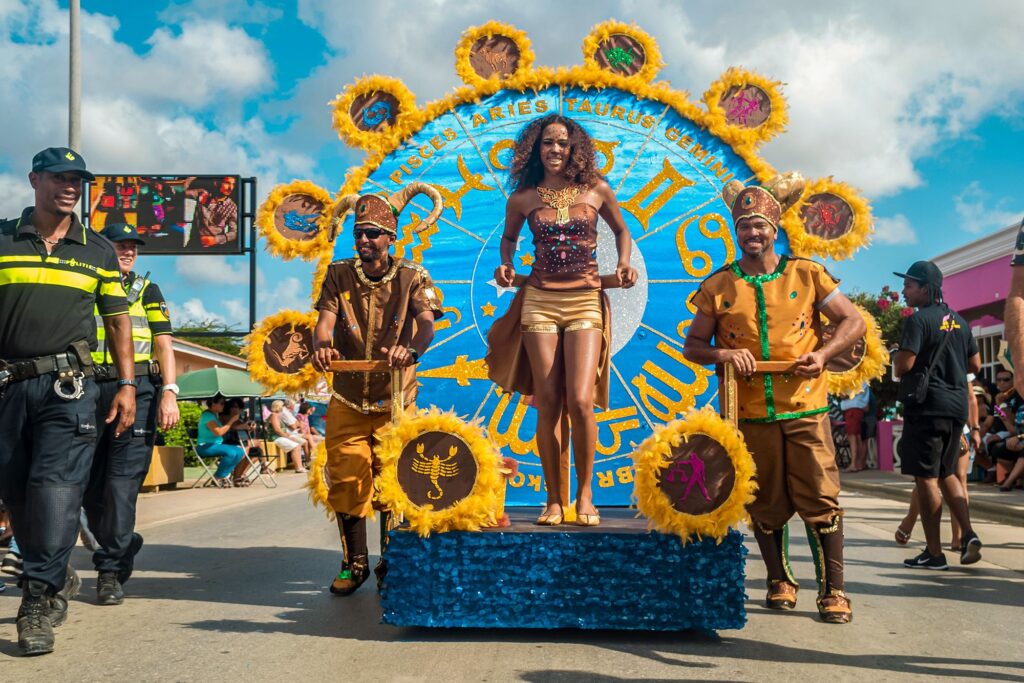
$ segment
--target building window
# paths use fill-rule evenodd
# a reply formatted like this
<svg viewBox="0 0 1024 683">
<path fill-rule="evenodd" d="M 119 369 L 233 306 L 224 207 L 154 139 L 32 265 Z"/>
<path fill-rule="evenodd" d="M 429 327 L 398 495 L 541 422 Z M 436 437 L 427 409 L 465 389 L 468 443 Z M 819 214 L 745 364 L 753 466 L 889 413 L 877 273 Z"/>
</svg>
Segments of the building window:
<svg viewBox="0 0 1024 683">
<path fill-rule="evenodd" d="M 1003 343 L 1004 324 L 990 326 L 972 329 L 979 348 L 981 367 L 980 376 L 985 378 L 989 383 L 994 383 L 996 372 L 1003 367 L 1000 358 L 1000 349 Z"/>
</svg>

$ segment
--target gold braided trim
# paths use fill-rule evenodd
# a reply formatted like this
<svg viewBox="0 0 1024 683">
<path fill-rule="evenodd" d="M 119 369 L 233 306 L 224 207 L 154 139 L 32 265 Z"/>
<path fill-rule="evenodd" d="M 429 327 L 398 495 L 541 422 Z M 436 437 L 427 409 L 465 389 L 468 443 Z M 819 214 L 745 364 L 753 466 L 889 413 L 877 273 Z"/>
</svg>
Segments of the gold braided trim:
<svg viewBox="0 0 1024 683">
<path fill-rule="evenodd" d="M 584 330 L 603 330 L 603 323 L 599 323 L 595 321 L 587 320 L 579 320 L 569 323 L 565 328 L 565 332 L 570 332 Z"/>
<path fill-rule="evenodd" d="M 819 534 L 826 535 L 838 532 L 840 519 L 843 515 L 842 511 L 835 514 L 832 518 L 829 526 L 815 529 Z"/>
<path fill-rule="evenodd" d="M 343 404 L 355 410 L 365 414 L 374 413 L 386 413 L 391 411 L 390 407 L 380 406 L 366 402 L 362 405 L 357 404 L 334 391 L 331 392 L 333 398 Z"/>
<path fill-rule="evenodd" d="M 543 323 L 523 324 L 521 326 L 521 331 L 533 333 L 549 333 L 558 334 L 559 329 L 556 323 L 548 322 Z"/>
</svg>

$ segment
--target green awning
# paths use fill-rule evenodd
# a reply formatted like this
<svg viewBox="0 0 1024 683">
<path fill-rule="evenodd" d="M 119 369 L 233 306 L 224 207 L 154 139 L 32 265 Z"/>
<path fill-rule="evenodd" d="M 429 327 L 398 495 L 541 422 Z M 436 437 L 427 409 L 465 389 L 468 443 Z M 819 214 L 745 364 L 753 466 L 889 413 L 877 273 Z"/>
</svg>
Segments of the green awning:
<svg viewBox="0 0 1024 683">
<path fill-rule="evenodd" d="M 178 377 L 177 382 L 180 388 L 179 399 L 201 399 L 210 398 L 218 394 L 229 398 L 238 397 L 242 398 L 262 396 L 268 392 L 266 388 L 250 379 L 249 375 L 245 372 L 233 369 L 216 367 L 187 373 Z"/>
</svg>

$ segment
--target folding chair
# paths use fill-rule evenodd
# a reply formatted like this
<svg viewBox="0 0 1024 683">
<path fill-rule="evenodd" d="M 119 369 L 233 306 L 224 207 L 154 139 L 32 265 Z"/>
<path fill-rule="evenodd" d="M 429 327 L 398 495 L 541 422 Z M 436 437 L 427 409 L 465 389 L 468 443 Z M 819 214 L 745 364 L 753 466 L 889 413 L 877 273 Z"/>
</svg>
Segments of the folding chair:
<svg viewBox="0 0 1024 683">
<path fill-rule="evenodd" d="M 249 465 L 242 477 L 245 481 L 250 483 L 258 479 L 266 488 L 276 488 L 278 485 L 274 472 L 268 467 L 264 473 L 261 463 L 257 460 L 251 457 L 252 441 L 247 431 L 238 431 L 239 440 L 245 452 L 245 459 Z"/>
<path fill-rule="evenodd" d="M 199 454 L 196 444 L 198 436 L 198 430 L 194 429 L 190 429 L 186 431 L 187 439 L 192 452 L 200 464 L 204 471 L 201 475 L 193 484 L 191 488 L 195 488 L 201 486 L 216 486 L 215 480 L 216 464 L 217 457 L 209 457 L 205 458 Z"/>
</svg>

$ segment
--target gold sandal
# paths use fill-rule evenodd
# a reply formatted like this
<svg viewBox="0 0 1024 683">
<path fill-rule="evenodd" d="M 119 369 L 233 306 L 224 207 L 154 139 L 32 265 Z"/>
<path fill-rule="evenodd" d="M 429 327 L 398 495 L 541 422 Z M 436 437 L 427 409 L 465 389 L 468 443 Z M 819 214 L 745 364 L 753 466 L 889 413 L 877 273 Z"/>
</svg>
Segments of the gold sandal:
<svg viewBox="0 0 1024 683">
<path fill-rule="evenodd" d="M 852 619 L 852 602 L 844 592 L 839 590 L 831 590 L 831 591 L 817 598 L 817 605 L 820 617 L 826 623 L 842 624 L 849 623 Z"/>
<path fill-rule="evenodd" d="M 564 515 L 561 511 L 560 513 L 543 514 L 539 516 L 535 523 L 536 525 L 547 526 L 557 526 L 563 524 Z"/>
<path fill-rule="evenodd" d="M 782 580 L 773 580 L 769 582 L 768 591 L 765 601 L 765 606 L 771 609 L 782 610 L 791 610 L 795 608 L 797 600 L 798 586 L 788 581 Z"/>
<path fill-rule="evenodd" d="M 593 527 L 600 525 L 601 521 L 599 512 L 597 512 L 590 514 L 579 513 L 577 508 L 576 520 L 575 522 L 576 526 Z"/>
</svg>

